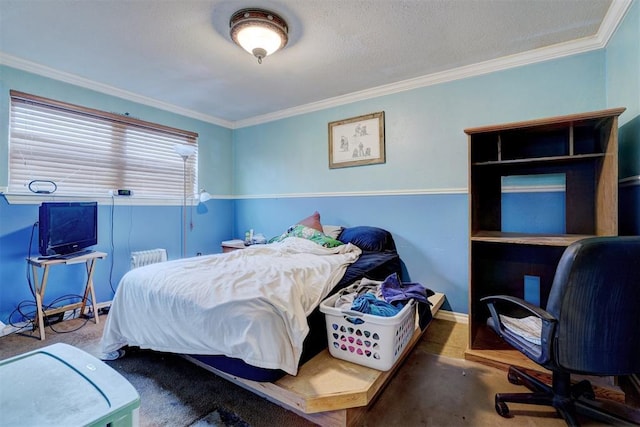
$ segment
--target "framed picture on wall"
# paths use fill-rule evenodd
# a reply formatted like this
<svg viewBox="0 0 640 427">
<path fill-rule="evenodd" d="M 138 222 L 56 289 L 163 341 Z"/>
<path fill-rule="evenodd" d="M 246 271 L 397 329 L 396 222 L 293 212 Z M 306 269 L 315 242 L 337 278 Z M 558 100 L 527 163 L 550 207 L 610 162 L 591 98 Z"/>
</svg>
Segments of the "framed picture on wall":
<svg viewBox="0 0 640 427">
<path fill-rule="evenodd" d="M 337 168 L 385 163 L 384 111 L 328 123 L 329 143 L 329 168 Z"/>
</svg>

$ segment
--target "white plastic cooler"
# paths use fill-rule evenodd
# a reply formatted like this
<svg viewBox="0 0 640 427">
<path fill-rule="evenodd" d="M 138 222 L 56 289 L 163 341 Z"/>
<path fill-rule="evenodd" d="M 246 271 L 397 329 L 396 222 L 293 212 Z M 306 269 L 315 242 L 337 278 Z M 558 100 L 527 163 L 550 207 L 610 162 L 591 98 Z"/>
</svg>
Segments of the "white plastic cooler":
<svg viewBox="0 0 640 427">
<path fill-rule="evenodd" d="M 140 401 L 138 392 L 124 377 L 100 360 L 78 348 L 65 344 L 58 343 L 30 352 L 0 361 L 0 425 L 15 426 L 110 426 L 114 427 L 137 426 Z"/>
</svg>

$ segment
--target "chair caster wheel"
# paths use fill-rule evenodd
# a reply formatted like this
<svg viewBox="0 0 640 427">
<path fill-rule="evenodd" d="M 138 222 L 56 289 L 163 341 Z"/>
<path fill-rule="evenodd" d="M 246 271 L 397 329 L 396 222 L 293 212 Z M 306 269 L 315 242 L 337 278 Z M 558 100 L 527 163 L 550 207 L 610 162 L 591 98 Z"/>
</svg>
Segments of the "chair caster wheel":
<svg viewBox="0 0 640 427">
<path fill-rule="evenodd" d="M 595 394 L 591 385 L 589 381 L 584 380 L 572 386 L 572 396 L 576 399 L 583 397 L 591 401 L 595 400 Z"/>
<path fill-rule="evenodd" d="M 516 385 L 522 385 L 522 383 L 519 376 L 515 373 L 510 370 L 508 372 L 508 376 L 507 376 L 509 383 Z"/>
<path fill-rule="evenodd" d="M 503 417 L 508 417 L 509 413 L 509 409 L 507 405 L 503 402 L 496 402 L 495 405 L 495 409 L 498 414 Z"/>
</svg>

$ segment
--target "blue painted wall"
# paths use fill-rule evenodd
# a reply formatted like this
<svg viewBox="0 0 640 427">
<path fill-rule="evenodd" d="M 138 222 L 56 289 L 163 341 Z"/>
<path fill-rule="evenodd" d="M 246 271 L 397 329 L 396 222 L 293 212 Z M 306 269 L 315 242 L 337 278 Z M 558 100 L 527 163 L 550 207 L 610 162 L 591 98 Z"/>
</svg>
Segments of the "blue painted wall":
<svg viewBox="0 0 640 427">
<path fill-rule="evenodd" d="M 241 237 L 246 229 L 253 228 L 270 236 L 280 233 L 287 226 L 318 209 L 324 222 L 340 225 L 378 225 L 390 230 L 399 242 L 399 251 L 412 281 L 418 281 L 447 296 L 446 309 L 462 313 L 468 313 L 468 203 L 467 190 L 468 170 L 467 139 L 464 128 L 606 108 L 605 71 L 605 51 L 595 51 L 588 53 L 394 94 L 264 124 L 238 129 L 234 133 L 234 192 L 240 199 L 236 205 L 236 235 Z M 386 164 L 337 169 L 328 169 L 328 122 L 369 113 L 385 110 Z"/>
<path fill-rule="evenodd" d="M 280 234 L 292 224 L 318 210 L 323 224 L 349 226 L 368 225 L 389 229 L 393 234 L 397 249 L 405 265 L 407 274 L 406 280 L 418 281 L 436 290 L 447 289 L 451 301 L 467 301 L 467 267 L 468 262 L 467 247 L 468 233 L 467 196 L 457 194 L 440 194 L 426 197 L 422 195 L 305 197 L 252 199 L 239 199 L 236 204 L 236 235 L 241 236 L 246 229 L 252 228 L 269 238 Z M 451 224 L 461 224 L 461 227 L 452 227 Z"/>
<path fill-rule="evenodd" d="M 97 301 L 110 301 L 121 277 L 129 268 L 131 251 L 159 248 L 166 248 L 170 259 L 180 258 L 181 254 L 181 208 L 177 206 L 127 206 L 105 203 L 99 205 L 98 221 L 99 227 L 98 231 L 99 243 L 94 249 L 108 253 L 108 257 L 97 262 L 94 281 Z M 30 293 L 28 275 L 25 259 L 30 255 L 38 256 L 37 244 L 38 232 L 34 225 L 38 220 L 38 205 L 30 204 L 9 205 L 5 198 L 0 198 L 0 285 L 0 320 L 7 323 L 10 313 L 21 303 L 26 301 L 26 307 L 33 309 L 33 298 Z M 192 255 L 199 253 L 216 253 L 220 251 L 220 241 L 228 238 L 232 224 L 233 200 L 212 200 L 188 210 L 187 254 Z M 63 295 L 82 295 L 86 278 L 84 265 L 51 267 L 44 304 L 49 304 Z M 10 320 L 17 323 L 22 319 L 17 315 Z M 38 274 L 42 278 L 42 269 Z"/>
<path fill-rule="evenodd" d="M 232 194 L 232 131 L 226 128 L 112 96 L 5 66 L 0 66 L 0 187 L 6 186 L 8 181 L 8 128 L 10 100 L 8 91 L 15 90 L 117 114 L 128 113 L 132 117 L 198 133 L 199 151 L 199 186 L 208 190 L 211 194 L 228 196 Z"/>
<path fill-rule="evenodd" d="M 220 252 L 220 241 L 228 239 L 232 236 L 233 225 L 234 201 L 230 198 L 232 177 L 232 130 L 153 108 L 4 66 L 0 66 L 0 175 L 0 188 L 7 185 L 9 93 L 12 89 L 115 113 L 127 112 L 133 117 L 199 133 L 199 186 L 217 197 L 201 205 L 187 208 L 187 222 L 194 225 L 187 230 L 187 254 Z M 182 237 L 182 201 L 168 200 L 154 206 L 125 205 L 126 201 L 119 199 L 114 203 L 107 197 L 99 203 L 99 243 L 95 249 L 109 253 L 108 257 L 96 264 L 95 283 L 97 302 L 110 301 L 120 278 L 129 268 L 130 251 L 158 248 L 167 248 L 170 258 L 180 257 Z M 28 257 L 32 226 L 38 219 L 38 205 L 47 199 L 34 196 L 30 204 L 9 204 L 6 198 L 0 196 L 0 321 L 7 323 L 11 312 L 23 301 L 33 301 L 29 288 L 25 258 Z M 83 266 L 52 267 L 44 303 L 50 303 L 61 295 L 82 295 L 85 276 Z M 37 229 L 33 238 L 32 254 L 37 255 Z M 22 319 L 13 317 L 14 322 Z"/>
<path fill-rule="evenodd" d="M 467 140 L 464 128 L 606 108 L 604 51 L 595 51 L 580 55 L 393 94 L 268 123 L 239 129 L 234 132 L 234 195 L 252 196 L 374 191 L 422 190 L 464 190 L 467 185 Z M 385 111 L 386 164 L 336 169 L 328 169 L 328 123 L 378 111 Z"/>
<path fill-rule="evenodd" d="M 607 94 L 607 103 L 611 106 L 625 106 L 627 109 L 620 118 L 619 141 L 620 176 L 623 180 L 620 190 L 619 228 L 620 234 L 635 235 L 640 235 L 640 1 L 634 1 L 608 45 L 606 51 L 607 76 L 606 80 Z"/>
<path fill-rule="evenodd" d="M 446 309 L 467 313 L 468 249 L 467 142 L 463 128 L 621 106 L 628 108 L 621 118 L 621 177 L 634 177 L 640 173 L 640 97 L 640 20 L 639 3 L 635 1 L 606 49 L 370 99 L 250 127 L 231 130 L 0 65 L 0 187 L 7 184 L 8 90 L 13 89 L 118 113 L 128 112 L 134 117 L 200 133 L 199 186 L 220 197 L 194 211 L 194 229 L 188 233 L 189 254 L 218 252 L 220 240 L 242 236 L 249 227 L 272 238 L 288 226 L 318 209 L 325 224 L 354 225 L 368 224 L 388 228 L 394 235 L 409 278 L 447 294 Z M 99 301 L 109 300 L 118 281 L 129 265 L 129 251 L 159 246 L 167 248 L 173 257 L 180 252 L 180 206 L 114 206 L 112 243 L 110 236 L 111 206 L 104 202 L 100 207 L 100 241 L 98 248 L 111 254 L 97 266 L 96 283 Z M 38 205 L 10 205 L 0 198 L 0 320 L 4 321 L 19 302 L 29 298 L 24 260 Z M 385 111 L 386 164 L 329 170 L 327 123 L 377 111 Z M 638 184 L 620 188 L 621 224 L 629 234 L 640 234 Z M 49 288 L 48 295 L 79 292 L 75 279 L 82 280 L 82 272 L 70 268 L 56 273 L 51 279 L 59 289 Z M 543 198 L 552 210 L 560 208 L 553 194 L 514 194 L 506 196 L 517 213 L 522 199 Z"/>
</svg>

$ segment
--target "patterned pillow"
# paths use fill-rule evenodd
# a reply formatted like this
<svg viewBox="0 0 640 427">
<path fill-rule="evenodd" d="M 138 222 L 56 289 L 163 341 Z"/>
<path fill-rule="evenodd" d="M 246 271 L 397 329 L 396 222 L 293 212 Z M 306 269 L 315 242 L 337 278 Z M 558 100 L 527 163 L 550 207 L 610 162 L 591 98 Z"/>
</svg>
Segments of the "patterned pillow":
<svg viewBox="0 0 640 427">
<path fill-rule="evenodd" d="M 331 248 L 343 245 L 343 243 L 326 235 L 319 231 L 301 224 L 297 224 L 278 237 L 271 239 L 269 243 L 280 242 L 289 237 L 296 237 L 310 240 L 324 247 Z"/>
</svg>

